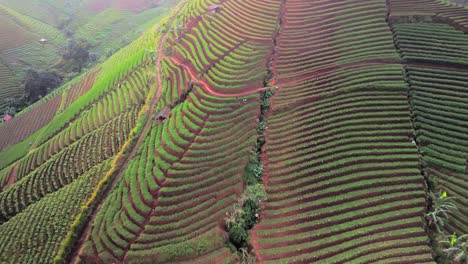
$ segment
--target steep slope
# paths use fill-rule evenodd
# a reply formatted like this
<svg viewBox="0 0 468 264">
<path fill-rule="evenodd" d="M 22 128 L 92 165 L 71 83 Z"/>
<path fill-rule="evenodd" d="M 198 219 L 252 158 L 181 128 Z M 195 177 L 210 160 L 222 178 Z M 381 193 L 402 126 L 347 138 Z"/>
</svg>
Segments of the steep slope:
<svg viewBox="0 0 468 264">
<path fill-rule="evenodd" d="M 172 115 L 165 121 L 154 121 L 135 157 L 122 172 L 122 179 L 104 202 L 94 218 L 79 257 L 83 261 L 139 263 L 170 262 L 189 259 L 216 251 L 224 247 L 224 236 L 220 226 L 227 210 L 236 201 L 243 189 L 242 175 L 250 153 L 255 149 L 257 121 L 260 109 L 258 92 L 267 73 L 266 65 L 272 46 L 272 36 L 280 6 L 271 1 L 266 5 L 255 2 L 253 6 L 251 1 L 225 1 L 221 12 L 211 15 L 205 13 L 209 3 L 202 1 L 191 1 L 172 28 L 183 27 L 170 33 L 157 57 L 162 57 L 161 66 L 161 98 L 156 108 L 161 110 L 170 108 Z M 259 14 L 262 9 L 267 11 L 249 30 L 246 26 L 247 18 L 254 13 Z M 234 76 L 246 76 L 240 80 Z M 257 33 L 251 30 L 259 27 Z"/>
<path fill-rule="evenodd" d="M 62 252 L 74 244 L 63 242 L 66 236 L 75 230 L 81 215 L 85 214 L 87 208 L 93 209 L 93 200 L 101 197 L 98 189 L 108 177 L 109 171 L 116 166 L 115 156 L 122 156 L 122 148 L 130 142 L 136 135 L 135 127 L 145 119 L 144 105 L 150 102 L 156 88 L 154 81 L 154 65 L 146 50 L 154 46 L 157 39 L 149 32 L 142 38 L 120 52 L 96 69 L 75 82 L 51 95 L 49 100 L 42 101 L 39 105 L 24 113 L 25 120 L 35 120 L 42 113 L 41 106 L 46 105 L 44 109 L 49 109 L 49 102 L 56 102 L 49 119 L 30 127 L 30 131 L 24 133 L 25 140 L 18 144 L 11 146 L 2 153 L 2 160 L 0 204 L 0 227 L 2 248 L 0 250 L 2 257 L 16 263 L 22 263 L 32 259 L 39 263 L 50 263 L 59 253 L 58 260 L 64 253 L 67 258 L 68 251 Z M 35 221 L 41 221 L 45 227 L 54 226 L 57 219 L 62 219 L 60 232 L 51 235 L 49 229 L 18 229 L 18 224 L 34 226 Z M 5 134 L 14 132 L 22 126 L 2 127 Z M 44 243 L 39 243 L 33 238 L 39 234 L 46 236 Z M 57 215 L 48 215 L 44 207 L 57 211 Z M 69 204 L 61 202 L 65 197 L 73 197 Z M 29 252 L 22 254 L 17 254 L 10 249 L 14 246 L 18 252 Z M 75 189 L 80 188 L 79 195 Z M 14 232 L 14 236 L 8 235 Z"/>
<path fill-rule="evenodd" d="M 261 263 L 360 263 L 369 262 L 430 263 L 432 259 L 423 227 L 423 216 L 425 204 L 424 180 L 419 171 L 417 149 L 411 142 L 412 129 L 403 72 L 386 20 L 386 1 L 321 1 L 283 0 L 284 15 L 274 64 L 275 80 L 279 90 L 273 98 L 273 107 L 268 119 L 266 151 L 264 158 L 267 168 L 265 179 L 268 200 L 264 203 L 262 219 L 253 232 L 255 250 Z"/>
<path fill-rule="evenodd" d="M 154 1 L 113 1 L 103 9 L 95 10 L 87 5 L 93 6 L 103 1 L 80 1 L 76 0 L 58 1 L 48 1 L 0 0 L 0 22 L 2 26 L 0 30 L 0 76 L 2 80 L 0 84 L 0 113 L 3 113 L 8 105 L 5 99 L 22 97 L 24 92 L 21 83 L 24 79 L 25 72 L 29 69 L 46 70 L 58 63 L 67 44 L 67 39 L 72 35 L 74 39 L 84 40 L 91 45 L 90 51 L 104 62 L 111 55 L 142 35 L 142 33 L 161 20 L 178 1 L 174 0 Z M 46 38 L 47 43 L 38 43 L 41 38 Z"/>
<path fill-rule="evenodd" d="M 460 211 L 451 213 L 445 230 L 459 234 L 467 233 L 467 184 L 466 90 L 468 66 L 465 27 L 467 10 L 442 0 L 320 0 L 187 0 L 181 2 L 166 19 L 105 62 L 53 93 L 0 128 L 0 262 L 27 263 L 240 263 L 239 255 L 227 248 L 226 218 L 247 189 L 244 179 L 249 160 L 260 152 L 267 199 L 261 202 L 259 221 L 249 233 L 250 245 L 258 263 L 434 263 L 424 215 L 430 207 L 427 192 L 441 189 L 453 196 Z M 128 1 L 104 1 L 95 9 L 115 15 L 115 7 Z M 435 190 L 427 188 L 431 178 L 435 178 Z M 267 91 L 273 93 L 268 103 L 262 95 Z M 103 30 L 114 21 L 115 16 L 102 25 Z M 265 114 L 265 103 L 272 104 Z M 258 146 L 264 135 L 266 144 Z"/>
<path fill-rule="evenodd" d="M 415 139 L 419 147 L 422 157 L 424 174 L 435 186 L 434 191 L 445 191 L 455 199 L 454 203 L 458 206 L 458 212 L 452 212 L 446 228 L 449 233 L 466 234 L 468 230 L 468 180 L 468 140 L 466 133 L 468 126 L 466 115 L 468 108 L 466 101 L 468 94 L 466 89 L 468 69 L 468 36 L 463 32 L 467 32 L 468 26 L 465 18 L 468 14 L 468 9 L 461 8 L 446 4 L 433 5 L 432 9 L 437 15 L 418 23 L 407 23 L 407 19 L 398 12 L 405 4 L 398 1 L 391 1 L 391 17 L 394 23 L 395 42 L 400 51 L 405 64 L 406 77 L 410 88 L 410 98 L 416 135 Z M 422 2 L 414 7 L 414 13 L 422 15 L 425 9 Z"/>
</svg>

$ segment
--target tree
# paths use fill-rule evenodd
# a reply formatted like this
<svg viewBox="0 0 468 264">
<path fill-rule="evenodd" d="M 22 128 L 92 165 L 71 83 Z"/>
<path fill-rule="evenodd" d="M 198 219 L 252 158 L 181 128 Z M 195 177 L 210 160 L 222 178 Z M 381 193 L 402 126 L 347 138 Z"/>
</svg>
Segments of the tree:
<svg viewBox="0 0 468 264">
<path fill-rule="evenodd" d="M 37 101 L 41 98 L 46 95 L 52 90 L 60 86 L 62 82 L 62 77 L 57 74 L 58 73 L 52 72 L 39 72 L 35 70 L 31 69 L 27 71 L 24 86 L 25 84 L 25 94 L 27 99 L 30 104 Z"/>
<path fill-rule="evenodd" d="M 239 223 L 235 223 L 231 228 L 229 231 L 229 238 L 232 243 L 238 248 L 241 248 L 246 246 L 248 239 L 248 233 L 244 227 Z"/>
<path fill-rule="evenodd" d="M 76 71 L 81 72 L 83 66 L 88 62 L 90 55 L 89 50 L 90 46 L 87 42 L 83 40 L 79 40 L 69 39 L 68 42 L 67 47 L 62 57 L 62 58 L 65 63 L 66 67 L 71 69 L 72 71 Z"/>
</svg>

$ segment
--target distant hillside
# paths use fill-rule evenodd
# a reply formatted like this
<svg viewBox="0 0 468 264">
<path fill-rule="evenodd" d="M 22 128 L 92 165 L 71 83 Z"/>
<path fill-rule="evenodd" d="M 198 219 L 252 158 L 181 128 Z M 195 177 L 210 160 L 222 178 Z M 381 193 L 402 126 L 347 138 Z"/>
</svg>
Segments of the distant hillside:
<svg viewBox="0 0 468 264">
<path fill-rule="evenodd" d="M 91 52 L 96 54 L 99 59 L 103 60 L 138 37 L 165 14 L 176 1 L 170 0 L 153 2 L 143 1 L 80 1 L 76 0 L 58 1 L 22 1 L 0 0 L 0 21 L 2 25 L 0 29 L 0 76 L 2 80 L 0 84 L 0 114 L 4 111 L 7 104 L 6 99 L 14 97 L 18 98 L 24 93 L 20 83 L 24 80 L 24 74 L 27 69 L 46 70 L 55 65 L 59 60 L 67 44 L 67 38 L 71 36 L 75 39 L 81 39 L 91 44 Z M 38 41 L 44 38 L 47 42 L 42 44 Z M 66 36 L 66 32 L 71 32 L 70 36 Z"/>
</svg>

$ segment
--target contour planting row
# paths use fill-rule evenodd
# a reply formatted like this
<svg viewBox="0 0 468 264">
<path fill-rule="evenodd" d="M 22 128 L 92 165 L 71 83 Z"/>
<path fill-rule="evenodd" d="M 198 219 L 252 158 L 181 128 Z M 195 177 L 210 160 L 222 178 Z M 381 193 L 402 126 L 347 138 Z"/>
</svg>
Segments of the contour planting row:
<svg viewBox="0 0 468 264">
<path fill-rule="evenodd" d="M 174 108 L 170 118 L 161 123 L 156 123 L 148 134 L 135 159 L 131 161 L 123 175 L 123 179 L 105 201 L 93 223 L 91 234 L 81 257 L 101 261 L 123 261 L 130 263 L 146 260 L 150 263 L 185 259 L 208 253 L 218 248 L 224 247 L 224 241 L 218 227 L 228 208 L 236 201 L 237 197 L 242 191 L 242 176 L 249 154 L 255 146 L 257 120 L 259 107 L 258 94 L 246 97 L 248 103 L 232 98 L 216 98 L 205 93 L 196 85 L 186 100 Z"/>
<path fill-rule="evenodd" d="M 26 2 L 14 0 L 2 0 L 1 3 L 13 9 L 17 12 L 41 21 L 52 26 L 57 27 L 60 21 L 59 17 L 64 11 L 64 7 L 65 1 L 61 0 L 30 0 Z"/>
<path fill-rule="evenodd" d="M 64 148 L 86 136 L 123 113 L 142 106 L 145 100 L 148 82 L 143 70 L 135 72 L 131 75 L 118 87 L 107 93 L 107 95 L 97 102 L 88 110 L 82 113 L 80 117 L 73 122 L 58 134 L 43 144 L 34 151 L 21 160 L 17 178 L 19 179 L 26 175 L 62 150 Z"/>
<path fill-rule="evenodd" d="M 215 90 L 232 93 L 246 91 L 263 86 L 262 80 L 265 73 L 266 62 L 272 46 L 271 38 L 276 28 L 276 19 L 279 13 L 279 4 L 272 1 L 263 2 L 257 1 L 225 1 L 220 6 L 218 13 L 208 14 L 182 22 L 181 32 L 174 33 L 171 41 L 166 45 L 174 45 L 175 57 L 193 69 L 196 75 Z"/>
<path fill-rule="evenodd" d="M 163 104 L 168 106 L 173 105 L 180 100 L 182 95 L 188 92 L 191 82 L 190 77 L 186 71 L 181 67 L 174 64 L 169 58 L 164 58 L 161 63 L 163 76 L 162 75 L 163 83 L 161 99 L 164 103 Z"/>
<path fill-rule="evenodd" d="M 72 85 L 64 94 L 63 96 L 64 98 L 61 104 L 61 109 L 59 110 L 64 110 L 79 98 L 82 96 L 92 88 L 97 76 L 99 72 L 99 70 L 94 70 L 94 71 L 88 74 L 82 79 L 77 83 Z"/>
<path fill-rule="evenodd" d="M 82 205 L 89 197 L 99 180 L 105 173 L 108 168 L 107 162 L 93 168 L 86 174 L 81 176 L 72 183 L 52 194 L 48 195 L 38 202 L 32 205 L 9 221 L 0 225 L 0 263 L 52 263 L 54 258 L 57 254 L 61 243 L 67 233 L 70 226 L 79 212 Z"/>
<path fill-rule="evenodd" d="M 0 62 L 0 80 L 2 80 L 0 84 L 0 112 L 3 112 L 8 105 L 7 100 L 5 99 L 11 98 L 18 97 L 22 95 L 21 87 L 18 82 L 14 73 L 4 64 Z"/>
<path fill-rule="evenodd" d="M 451 26 L 446 24 L 432 23 L 420 23 L 402 24 L 398 23 L 393 26 L 396 33 L 395 39 L 398 47 L 400 49 L 403 60 L 407 62 L 423 62 L 439 64 L 451 64 L 468 66 L 468 51 L 466 48 L 468 41 L 468 36 L 461 31 L 457 30 Z"/>
<path fill-rule="evenodd" d="M 456 198 L 456 202 L 460 210 L 459 220 L 455 220 L 453 229 L 466 233 L 468 225 L 468 205 L 467 201 L 468 197 L 466 190 L 468 186 L 462 176 L 468 172 L 468 136 L 466 132 L 468 128 L 468 72 L 464 71 L 433 69 L 417 67 L 407 67 L 408 77 L 410 85 L 411 104 L 415 118 L 416 136 L 425 164 L 429 166 L 426 171 L 431 175 L 435 175 L 441 183 L 441 188 L 448 191 L 449 195 Z"/>
<path fill-rule="evenodd" d="M 9 18 L 8 13 L 0 9 L 0 23 L 2 26 L 0 29 L 0 50 L 4 50 L 13 48 L 19 46 L 21 46 L 34 41 L 37 41 L 37 37 L 32 34 L 31 32 L 20 26 L 10 17 Z"/>
<path fill-rule="evenodd" d="M 112 27 L 117 23 L 125 18 L 130 15 L 128 11 L 112 9 L 113 8 L 107 8 L 107 9 L 94 16 L 85 24 L 76 29 L 76 37 L 79 38 L 85 39 L 90 41 L 90 44 L 95 45 L 100 44 L 100 42 L 105 41 L 107 36 L 111 31 Z M 103 56 L 106 54 L 100 54 Z"/>
<path fill-rule="evenodd" d="M 330 0 L 324 0 L 311 2 L 302 0 L 287 0 L 285 8 L 285 13 L 278 42 L 278 58 L 275 64 L 276 71 L 275 76 L 281 82 L 297 81 L 306 78 L 314 77 L 318 72 L 328 69 L 332 69 L 337 66 L 350 65 L 372 61 L 379 61 L 386 60 L 397 61 L 399 57 L 394 48 L 391 32 L 385 20 L 386 9 L 385 1 L 377 1 L 369 0 L 361 1 L 355 0 L 338 2 Z"/>
<path fill-rule="evenodd" d="M 17 22 L 21 26 L 26 28 L 32 32 L 38 35 L 47 39 L 49 43 L 49 45 L 52 44 L 55 46 L 60 47 L 64 46 L 66 43 L 66 39 L 63 33 L 57 29 L 50 25 L 42 22 L 33 18 L 33 17 L 22 14 L 11 8 L 5 5 L 0 3 L 0 9 L 7 15 Z"/>
<path fill-rule="evenodd" d="M 122 113 L 100 128 L 85 136 L 76 142 L 60 150 L 57 155 L 38 165 L 37 169 L 26 175 L 21 177 L 17 177 L 17 181 L 0 193 L 0 222 L 4 222 L 26 209 L 30 205 L 40 200 L 48 194 L 53 193 L 69 184 L 88 171 L 95 166 L 114 156 L 119 151 L 123 144 L 127 139 L 131 129 L 135 126 L 136 118 L 140 108 L 135 107 L 127 113 Z"/>
<path fill-rule="evenodd" d="M 425 206 L 424 181 L 418 170 L 418 158 L 416 148 L 411 142 L 411 126 L 404 85 L 399 90 L 367 89 L 344 92 L 300 105 L 292 109 L 272 114 L 269 119 L 266 152 L 269 175 L 265 179 L 268 200 L 264 204 L 262 220 L 255 228 L 254 234 L 258 239 L 258 248 L 260 259 L 268 263 L 357 262 L 374 262 L 385 263 L 398 260 L 402 263 L 431 262 L 432 258 L 424 231 L 422 218 Z"/>
<path fill-rule="evenodd" d="M 43 127 L 51 121 L 55 115 L 60 105 L 61 99 L 61 95 L 56 95 L 26 113 L 14 118 L 0 126 L 0 150 L 2 150 L 9 146 L 20 142 L 27 138 L 35 132 Z"/>
<path fill-rule="evenodd" d="M 101 65 L 100 73 L 93 86 L 89 91 L 79 98 L 67 108 L 63 112 L 59 113 L 49 125 L 47 129 L 36 142 L 39 146 L 67 127 L 71 121 L 86 114 L 91 107 L 110 94 L 127 85 L 133 85 L 132 79 L 139 74 L 146 78 L 147 73 L 143 68 L 148 67 L 148 54 L 140 46 L 146 46 L 149 42 L 145 39 L 140 39 L 123 49 L 118 53 L 108 59 L 105 63 Z M 131 88 L 132 92 L 144 93 L 146 98 L 146 92 L 148 92 L 148 87 L 145 85 L 141 86 L 137 83 L 138 86 L 130 87 L 123 90 L 127 90 Z M 119 101 L 124 100 L 124 101 L 133 100 L 135 96 L 127 97 L 119 96 Z M 140 80 L 145 80 L 139 77 Z"/>
<path fill-rule="evenodd" d="M 312 76 L 298 82 L 282 84 L 279 92 L 280 96 L 273 97 L 275 109 L 289 108 L 299 104 L 315 101 L 321 97 L 333 95 L 340 92 L 351 91 L 357 89 L 361 89 L 365 82 L 367 87 L 372 87 L 382 89 L 400 89 L 405 83 L 403 79 L 403 71 L 400 64 L 389 64 L 371 63 L 362 65 L 350 65 L 350 67 L 337 67 L 318 72 Z M 381 78 L 385 75 L 385 79 Z"/>
<path fill-rule="evenodd" d="M 454 26 L 468 33 L 468 9 L 462 6 L 446 0 L 389 0 L 389 7 L 391 11 L 390 15 L 396 18 L 403 16 L 430 16 L 434 20 L 440 20 L 444 22 L 448 22 Z"/>
</svg>

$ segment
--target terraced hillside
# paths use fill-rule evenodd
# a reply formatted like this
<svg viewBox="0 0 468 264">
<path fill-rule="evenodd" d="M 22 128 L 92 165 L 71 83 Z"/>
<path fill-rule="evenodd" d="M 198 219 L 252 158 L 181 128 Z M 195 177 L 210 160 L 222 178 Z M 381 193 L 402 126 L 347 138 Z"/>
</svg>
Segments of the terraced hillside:
<svg viewBox="0 0 468 264">
<path fill-rule="evenodd" d="M 247 16 L 260 10 L 248 10 L 247 1 L 238 3 L 232 2 L 226 3 L 226 10 L 231 10 L 232 15 L 214 16 L 209 20 L 197 19 L 206 9 L 206 3 L 197 8 L 197 2 L 190 2 L 183 16 L 175 24 L 193 20 L 184 25 L 183 33 L 176 31 L 168 35 L 165 45 L 165 57 L 161 62 L 162 71 L 161 82 L 162 88 L 160 100 L 156 106 L 157 110 L 171 109 L 171 116 L 166 122 L 157 121 L 149 128 L 141 146 L 122 174 L 122 179 L 104 202 L 94 218 L 79 256 L 82 261 L 118 261 L 127 263 L 140 262 L 171 262 L 175 260 L 188 260 L 199 255 L 212 255 L 224 247 L 224 231 L 219 227 L 228 209 L 242 192 L 242 175 L 250 153 L 255 148 L 257 121 L 260 109 L 259 98 L 254 88 L 261 87 L 266 71 L 265 65 L 270 47 L 266 46 L 274 30 L 274 22 L 271 18 L 278 14 L 278 6 L 271 2 L 268 9 L 272 13 L 257 22 L 257 27 L 265 29 L 254 36 L 243 27 L 244 20 L 238 20 L 240 14 Z M 228 262 L 232 254 L 223 254 L 216 260 Z M 239 44 L 234 41 L 226 42 L 228 34 L 238 40 Z M 243 81 L 232 76 L 247 76 Z"/>
<path fill-rule="evenodd" d="M 468 36 L 450 25 L 435 23 L 421 23 L 411 24 L 401 23 L 394 26 L 396 34 L 396 43 L 401 51 L 404 60 L 407 65 L 406 76 L 410 85 L 410 100 L 412 107 L 416 133 L 416 139 L 423 157 L 425 176 L 434 178 L 438 187 L 456 197 L 455 203 L 460 210 L 453 215 L 448 227 L 449 232 L 466 233 L 468 229 L 468 199 L 466 179 L 468 162 L 468 153 L 466 132 L 467 126 L 466 121 L 467 106 L 465 101 L 467 97 L 466 85 L 468 69 L 466 60 L 468 55 L 467 50 Z"/>
<path fill-rule="evenodd" d="M 109 56 L 127 45 L 160 20 L 177 1 L 168 0 L 151 2 L 143 1 L 134 1 L 130 4 L 126 1 L 114 1 L 96 9 L 96 5 L 101 5 L 100 1 L 36 1 L 22 1 L 0 0 L 0 22 L 2 26 L 0 30 L 0 76 L 2 80 L 0 87 L 0 113 L 3 113 L 7 104 L 6 99 L 21 97 L 24 93 L 21 83 L 24 79 L 26 69 L 46 70 L 53 66 L 59 61 L 66 45 L 68 36 L 65 32 L 73 32 L 74 39 L 83 39 L 91 45 L 91 52 L 96 54 L 103 61 Z M 48 40 L 46 44 L 38 43 L 41 38 Z"/>
<path fill-rule="evenodd" d="M 269 200 L 264 204 L 262 220 L 252 234 L 258 259 L 266 263 L 294 263 L 329 262 L 352 263 L 396 261 L 402 263 L 431 262 L 432 258 L 423 227 L 422 217 L 425 205 L 424 180 L 419 171 L 417 149 L 411 142 L 412 129 L 402 66 L 398 65 L 399 57 L 392 42 L 392 34 L 385 20 L 386 6 L 384 1 L 323 1 L 317 4 L 299 0 L 283 2 L 284 16 L 278 43 L 278 52 L 274 62 L 276 85 L 281 89 L 274 97 L 273 110 L 268 119 L 267 141 L 264 160 L 268 167 L 264 179 Z M 305 29 L 309 34 L 303 36 Z"/>
<path fill-rule="evenodd" d="M 465 13 L 467 9 L 444 0 L 187 0 L 181 2 L 168 16 L 132 44 L 113 55 L 110 59 L 73 80 L 0 127 L 0 263 L 252 263 L 344 263 L 433 263 L 441 261 L 431 225 L 424 215 L 434 207 L 428 192 L 446 191 L 460 210 L 450 212 L 443 232 L 460 236 L 467 232 L 467 167 L 468 163 L 467 108 L 468 61 Z M 229 226 L 233 216 L 248 214 L 249 179 L 252 161 L 259 165 L 253 170 L 260 186 L 259 210 L 252 214 L 252 228 L 235 234 Z M 103 31 L 103 41 L 110 26 L 129 14 L 115 7 L 126 1 L 102 1 L 96 21 L 88 23 L 80 34 Z M 236 235 L 249 242 L 240 246 L 235 243 Z"/>
<path fill-rule="evenodd" d="M 144 50 L 154 45 L 155 38 L 148 36 L 122 50 L 99 68 L 99 77 L 96 70 L 78 80 L 67 89 L 60 90 L 48 100 L 15 119 L 15 123 L 36 119 L 48 111 L 52 111 L 48 120 L 38 120 L 36 127 L 32 126 L 23 135 L 27 138 L 17 145 L 12 145 L 2 152 L 0 179 L 0 222 L 0 230 L 2 234 L 2 257 L 17 264 L 33 260 L 43 263 L 49 263 L 66 248 L 62 244 L 65 237 L 71 235 L 70 227 L 83 212 L 82 204 L 86 203 L 93 209 L 90 199 L 97 195 L 96 186 L 98 182 L 101 186 L 110 168 L 115 157 L 126 143 L 133 137 L 135 132 L 131 132 L 144 115 L 143 107 L 155 89 L 152 72 L 153 64 Z M 34 227 L 34 221 L 42 221 L 47 226 L 28 229 L 17 229 L 19 224 Z M 52 236 L 50 228 L 61 219 L 68 219 L 59 223 L 63 228 Z M 40 247 L 36 246 L 38 233 L 44 236 L 44 242 Z M 6 133 L 19 130 L 14 127 L 2 127 Z M 11 249 L 13 247 L 25 253 L 15 255 Z M 69 204 L 62 201 L 67 197 L 73 197 Z M 47 210 L 55 210 L 57 214 L 48 215 Z M 9 232 L 16 232 L 13 238 Z M 56 110 L 51 109 L 52 101 Z"/>
</svg>

